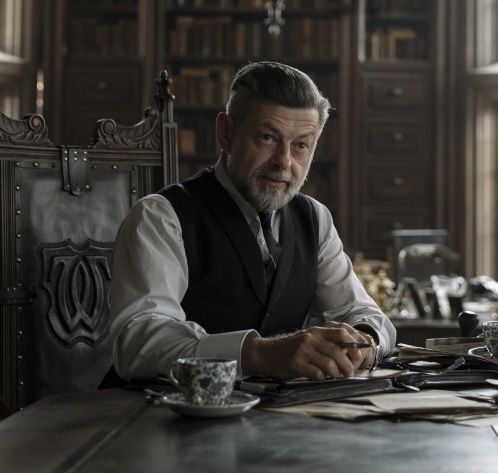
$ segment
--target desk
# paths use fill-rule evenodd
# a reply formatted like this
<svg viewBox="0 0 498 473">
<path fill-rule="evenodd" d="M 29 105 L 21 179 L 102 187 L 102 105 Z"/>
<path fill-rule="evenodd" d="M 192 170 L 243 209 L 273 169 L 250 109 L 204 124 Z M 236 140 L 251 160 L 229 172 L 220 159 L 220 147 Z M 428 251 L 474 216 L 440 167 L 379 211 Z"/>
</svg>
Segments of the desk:
<svg viewBox="0 0 498 473">
<path fill-rule="evenodd" d="M 397 331 L 397 343 L 403 343 L 411 345 L 425 347 L 425 339 L 430 338 L 459 337 L 461 334 L 457 320 L 444 320 L 422 319 L 391 319 Z"/>
<path fill-rule="evenodd" d="M 0 471 L 7 473 L 136 473 L 207 473 L 256 472 L 261 473 L 286 472 L 383 473 L 404 472 L 496 473 L 498 466 L 498 438 L 489 427 L 475 428 L 425 422 L 406 422 L 396 423 L 380 420 L 350 423 L 254 409 L 239 417 L 215 419 L 197 419 L 178 416 L 167 408 L 146 404 L 141 393 L 122 390 L 110 390 L 91 393 L 79 393 L 51 396 L 0 422 Z"/>
</svg>

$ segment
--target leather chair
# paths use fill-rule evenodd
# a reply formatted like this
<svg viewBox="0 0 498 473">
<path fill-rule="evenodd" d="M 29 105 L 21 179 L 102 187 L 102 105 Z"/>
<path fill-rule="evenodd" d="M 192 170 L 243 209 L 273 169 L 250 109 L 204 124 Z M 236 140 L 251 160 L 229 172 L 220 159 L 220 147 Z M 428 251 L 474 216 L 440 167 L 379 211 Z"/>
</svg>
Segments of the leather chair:
<svg viewBox="0 0 498 473">
<path fill-rule="evenodd" d="M 44 119 L 41 115 L 30 115 L 21 120 L 11 119 L 0 112 L 0 310 L 2 346 L 0 361 L 2 371 L 1 396 L 10 410 L 14 411 L 50 393 L 96 389 L 112 363 L 108 329 L 109 305 L 109 284 L 111 276 L 113 242 L 120 223 L 133 204 L 141 197 L 177 180 L 177 129 L 173 119 L 173 100 L 166 71 L 162 71 L 157 83 L 156 106 L 147 108 L 142 121 L 131 127 L 121 126 L 110 118 L 97 121 L 92 146 L 55 145 L 50 141 Z"/>
</svg>

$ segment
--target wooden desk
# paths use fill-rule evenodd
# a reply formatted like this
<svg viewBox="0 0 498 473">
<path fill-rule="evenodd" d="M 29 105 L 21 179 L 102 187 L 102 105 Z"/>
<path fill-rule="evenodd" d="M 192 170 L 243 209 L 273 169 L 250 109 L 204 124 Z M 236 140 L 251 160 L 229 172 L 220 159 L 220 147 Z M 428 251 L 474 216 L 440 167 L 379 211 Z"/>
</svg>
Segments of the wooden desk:
<svg viewBox="0 0 498 473">
<path fill-rule="evenodd" d="M 381 473 L 407 472 L 496 473 L 498 463 L 498 438 L 490 427 L 476 428 L 426 422 L 405 422 L 397 423 L 380 420 L 351 423 L 253 409 L 243 416 L 217 419 L 197 419 L 178 416 L 167 408 L 145 404 L 142 393 L 120 390 L 111 390 L 92 393 L 77 393 L 49 397 L 0 422 L 0 471 L 7 473 L 136 473 L 175 473 L 288 472 Z"/>
<path fill-rule="evenodd" d="M 430 338 L 459 337 L 461 333 L 457 320 L 444 320 L 422 319 L 391 319 L 397 331 L 397 343 L 403 343 L 418 346 L 425 347 L 425 339 Z"/>
</svg>

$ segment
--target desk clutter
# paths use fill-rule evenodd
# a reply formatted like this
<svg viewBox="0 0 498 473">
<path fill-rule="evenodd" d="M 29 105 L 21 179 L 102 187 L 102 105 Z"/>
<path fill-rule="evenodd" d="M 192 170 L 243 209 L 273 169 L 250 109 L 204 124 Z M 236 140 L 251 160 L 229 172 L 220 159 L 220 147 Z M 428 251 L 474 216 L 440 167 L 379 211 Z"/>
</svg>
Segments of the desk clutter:
<svg viewBox="0 0 498 473">
<path fill-rule="evenodd" d="M 194 417 L 224 417 L 244 414 L 254 407 L 273 410 L 278 412 L 308 415 L 347 421 L 355 421 L 379 417 L 398 421 L 407 420 L 422 420 L 457 423 L 469 426 L 479 426 L 498 425 L 498 359 L 490 355 L 482 337 L 474 337 L 473 343 L 447 344 L 436 344 L 429 348 L 400 344 L 382 359 L 377 369 L 360 372 L 355 377 L 314 381 L 303 379 L 284 380 L 250 377 L 242 377 L 235 382 L 234 390 L 222 405 L 196 405 L 186 402 L 182 394 L 175 391 L 174 386 L 166 377 L 153 380 L 139 380 L 127 387 L 134 389 L 145 389 L 146 400 L 162 407 L 166 406 L 178 414 Z"/>
<path fill-rule="evenodd" d="M 358 396 L 350 395 L 338 399 L 321 402 L 310 402 L 281 407 L 270 406 L 266 405 L 266 408 L 283 412 L 349 421 L 365 420 L 377 417 L 398 421 L 409 420 L 420 420 L 455 423 L 470 426 L 498 426 L 498 359 L 469 353 L 462 355 L 451 350 L 445 351 L 400 345 L 381 362 L 381 368 L 370 374 L 376 379 L 390 380 L 392 386 L 383 393 L 372 393 Z"/>
<path fill-rule="evenodd" d="M 365 260 L 359 255 L 353 261 L 354 270 L 368 293 L 385 313 L 392 319 L 415 319 L 456 320 L 459 313 L 463 311 L 472 311 L 478 313 L 485 319 L 498 319 L 498 282 L 488 276 L 482 275 L 467 279 L 461 276 L 453 274 L 442 274 L 430 272 L 424 275 L 417 273 L 404 273 L 393 276 L 394 269 L 389 262 L 377 260 Z M 417 251 L 423 255 L 424 251 L 431 254 L 433 258 L 438 258 L 437 249 L 417 246 Z"/>
</svg>

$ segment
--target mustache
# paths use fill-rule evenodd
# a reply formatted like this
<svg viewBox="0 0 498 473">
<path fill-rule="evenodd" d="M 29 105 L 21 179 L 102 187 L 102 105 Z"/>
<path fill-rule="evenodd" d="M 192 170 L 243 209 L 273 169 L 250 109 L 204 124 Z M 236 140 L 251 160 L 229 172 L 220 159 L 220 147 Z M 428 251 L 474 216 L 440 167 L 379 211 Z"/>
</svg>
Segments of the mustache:
<svg viewBox="0 0 498 473">
<path fill-rule="evenodd" d="M 264 169 L 256 173 L 256 176 L 260 176 L 263 177 L 277 181 L 281 181 L 286 182 L 292 184 L 294 181 L 292 174 L 289 172 L 281 171 L 283 172 L 277 172 Z"/>
</svg>

